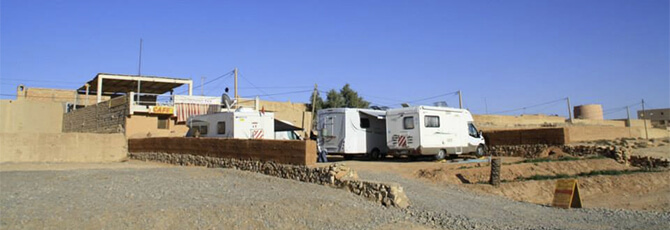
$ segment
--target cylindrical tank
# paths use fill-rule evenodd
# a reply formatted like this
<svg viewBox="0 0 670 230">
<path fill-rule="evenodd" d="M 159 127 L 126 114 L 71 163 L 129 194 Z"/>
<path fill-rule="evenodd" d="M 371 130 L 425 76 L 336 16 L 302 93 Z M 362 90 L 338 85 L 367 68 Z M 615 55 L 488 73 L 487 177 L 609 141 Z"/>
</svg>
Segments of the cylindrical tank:
<svg viewBox="0 0 670 230">
<path fill-rule="evenodd" d="M 600 120 L 604 120 L 603 115 L 602 105 L 598 104 L 586 104 L 588 105 L 583 105 L 575 106 L 574 109 L 574 117 L 577 119 Z"/>
</svg>

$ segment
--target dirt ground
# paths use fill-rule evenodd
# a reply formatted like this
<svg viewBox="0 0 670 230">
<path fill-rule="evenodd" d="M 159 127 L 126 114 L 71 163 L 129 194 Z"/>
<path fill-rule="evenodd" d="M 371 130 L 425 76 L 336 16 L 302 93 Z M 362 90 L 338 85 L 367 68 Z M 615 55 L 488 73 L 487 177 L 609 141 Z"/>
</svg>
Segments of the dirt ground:
<svg viewBox="0 0 670 230">
<path fill-rule="evenodd" d="M 403 160 L 389 160 L 383 161 L 341 161 L 355 170 L 362 172 L 381 172 L 395 174 L 405 178 L 423 181 L 445 186 L 450 185 L 459 185 L 473 192 L 499 195 L 513 200 L 546 205 L 551 203 L 556 180 L 552 180 L 509 182 L 503 183 L 501 187 L 496 188 L 486 184 L 489 178 L 490 170 L 488 162 L 466 163 L 434 162 L 429 160 L 414 162 Z M 638 173 L 628 175 L 581 177 L 579 180 L 583 204 L 588 207 L 639 210 L 670 211 L 670 171 L 662 172 Z M 559 174 L 574 175 L 599 170 L 634 170 L 638 168 L 623 165 L 609 158 L 595 159 L 587 159 L 571 161 L 558 161 L 531 163 L 519 163 L 524 159 L 513 157 L 503 157 L 502 180 L 514 181 L 517 177 L 525 178 L 536 175 L 555 176 Z M 657 150 L 650 148 L 641 150 L 649 153 Z"/>
<path fill-rule="evenodd" d="M 670 159 L 670 145 L 665 145 L 667 146 L 662 146 L 647 148 L 634 149 L 632 154 L 635 155 L 644 156 L 648 156 L 658 158 Z"/>
</svg>

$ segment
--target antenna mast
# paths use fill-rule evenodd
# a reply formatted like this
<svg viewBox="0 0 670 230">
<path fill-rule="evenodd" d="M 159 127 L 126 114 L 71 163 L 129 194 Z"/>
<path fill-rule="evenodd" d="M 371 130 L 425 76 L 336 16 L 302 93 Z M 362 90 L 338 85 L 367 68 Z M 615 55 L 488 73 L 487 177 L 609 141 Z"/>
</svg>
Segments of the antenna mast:
<svg viewBox="0 0 670 230">
<path fill-rule="evenodd" d="M 142 56 L 142 45 L 143 41 L 144 40 L 140 39 L 139 56 L 138 74 L 138 76 L 141 76 L 141 72 Z"/>
</svg>

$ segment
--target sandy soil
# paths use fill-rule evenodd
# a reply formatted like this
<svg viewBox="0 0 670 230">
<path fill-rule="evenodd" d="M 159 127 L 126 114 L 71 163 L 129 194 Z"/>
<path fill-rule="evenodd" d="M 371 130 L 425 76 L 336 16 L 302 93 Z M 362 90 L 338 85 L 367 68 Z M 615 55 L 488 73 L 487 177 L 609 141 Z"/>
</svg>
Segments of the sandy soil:
<svg viewBox="0 0 670 230">
<path fill-rule="evenodd" d="M 584 207 L 592 208 L 594 207 L 639 210 L 670 211 L 670 177 L 670 171 L 656 173 L 644 173 L 615 176 L 597 176 L 593 177 L 579 178 L 580 193 Z M 556 180 L 544 180 L 542 181 L 531 181 L 504 183 L 498 188 L 489 185 L 481 184 L 475 184 L 463 185 L 467 188 L 477 191 L 500 195 L 514 200 L 549 205 L 552 201 Z"/>
<path fill-rule="evenodd" d="M 666 146 L 662 146 L 647 148 L 634 149 L 632 154 L 634 155 L 645 156 L 649 156 L 653 157 L 658 158 L 670 159 L 670 145 L 664 145 Z"/>
<path fill-rule="evenodd" d="M 475 183 L 488 181 L 490 170 L 488 163 L 450 163 L 395 161 L 374 162 L 368 161 L 342 161 L 347 165 L 360 172 L 379 172 L 395 174 L 405 178 L 446 186 L 453 184 L 460 185 L 471 191 L 499 195 L 513 200 L 541 204 L 550 204 L 553 196 L 556 180 L 514 182 L 504 183 L 498 188 L 485 184 Z M 600 176 L 579 178 L 582 199 L 586 207 L 595 207 L 640 210 L 670 211 L 670 171 L 656 173 L 642 173 L 617 176 Z M 623 165 L 611 159 L 592 159 L 573 161 L 562 161 L 513 164 L 523 159 L 503 157 L 502 180 L 513 180 L 518 177 L 529 177 L 535 175 L 550 175 L 565 174 L 570 175 L 597 170 L 631 170 L 636 168 Z"/>
</svg>

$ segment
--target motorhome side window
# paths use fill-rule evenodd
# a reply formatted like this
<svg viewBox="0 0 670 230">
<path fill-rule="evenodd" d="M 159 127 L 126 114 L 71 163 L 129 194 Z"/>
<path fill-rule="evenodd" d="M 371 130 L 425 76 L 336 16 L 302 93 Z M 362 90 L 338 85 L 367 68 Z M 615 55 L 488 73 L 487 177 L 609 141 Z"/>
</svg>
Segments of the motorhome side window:
<svg viewBox="0 0 670 230">
<path fill-rule="evenodd" d="M 370 126 L 370 120 L 367 118 L 361 118 L 360 121 L 360 127 L 363 128 L 369 128 Z"/>
<path fill-rule="evenodd" d="M 473 123 L 469 123 L 469 135 L 474 137 L 478 137 L 479 135 L 477 130 Z"/>
<path fill-rule="evenodd" d="M 226 127 L 225 122 L 218 122 L 217 125 L 217 134 L 225 134 L 225 131 Z"/>
<path fill-rule="evenodd" d="M 404 129 L 414 129 L 414 120 L 412 116 L 408 117 L 404 117 L 403 120 L 403 125 Z"/>
<path fill-rule="evenodd" d="M 425 116 L 424 120 L 425 126 L 426 127 L 440 127 L 440 123 L 439 116 Z"/>
<path fill-rule="evenodd" d="M 206 125 L 201 125 L 203 126 L 199 126 L 199 130 L 201 135 L 206 135 L 208 132 L 208 126 Z"/>
</svg>

